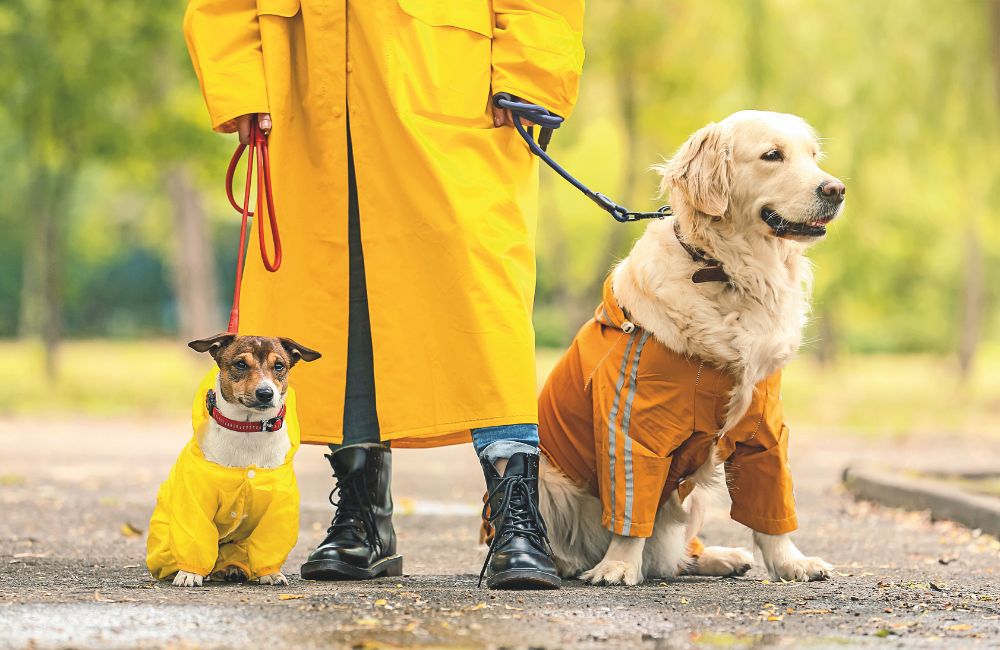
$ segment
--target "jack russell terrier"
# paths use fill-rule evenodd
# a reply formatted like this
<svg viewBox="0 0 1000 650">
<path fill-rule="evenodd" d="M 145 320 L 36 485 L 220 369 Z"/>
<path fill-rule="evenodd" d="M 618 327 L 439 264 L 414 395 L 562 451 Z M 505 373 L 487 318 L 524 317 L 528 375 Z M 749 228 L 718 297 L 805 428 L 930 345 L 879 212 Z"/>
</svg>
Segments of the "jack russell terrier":
<svg viewBox="0 0 1000 650">
<path fill-rule="evenodd" d="M 288 385 L 288 373 L 299 360 L 314 361 L 321 354 L 287 338 L 269 338 L 226 333 L 188 343 L 193 350 L 210 353 L 218 366 L 203 380 L 193 407 L 193 436 L 179 456 L 167 480 L 160 488 L 147 539 L 147 566 L 155 579 L 172 579 L 175 586 L 194 587 L 212 579 L 233 582 L 256 579 L 261 584 L 288 585 L 280 569 L 298 538 L 299 496 L 292 461 L 300 440 L 294 392 Z"/>
</svg>

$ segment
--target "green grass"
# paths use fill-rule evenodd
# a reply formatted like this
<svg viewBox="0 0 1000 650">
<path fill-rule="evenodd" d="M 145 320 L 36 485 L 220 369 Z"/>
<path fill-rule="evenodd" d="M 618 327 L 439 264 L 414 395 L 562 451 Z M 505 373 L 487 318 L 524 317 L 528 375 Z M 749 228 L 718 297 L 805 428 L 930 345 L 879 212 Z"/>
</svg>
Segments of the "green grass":
<svg viewBox="0 0 1000 650">
<path fill-rule="evenodd" d="M 824 432 L 869 436 L 894 436 L 956 434 L 1000 436 L 1000 350 L 986 350 L 977 361 L 976 370 L 967 382 L 960 382 L 955 364 L 947 359 L 930 356 L 849 356 L 826 368 L 806 356 L 795 361 L 785 372 L 783 392 L 787 419 L 794 430 L 801 434 Z M 182 342 L 156 340 L 127 342 L 79 341 L 65 343 L 60 352 L 59 378 L 50 384 L 44 377 L 42 349 L 36 344 L 0 341 L 0 352 L 10 373 L 4 391 L 0 391 L 0 414 L 40 416 L 174 416 L 187 413 L 197 382 L 210 365 L 207 359 L 188 350 Z M 541 383 L 562 351 L 543 348 L 538 350 L 538 376 Z"/>
<path fill-rule="evenodd" d="M 187 413 L 200 379 L 210 366 L 210 360 L 191 351 L 182 342 L 155 340 L 128 342 L 96 340 L 67 342 L 59 349 L 58 378 L 51 382 L 44 377 L 43 350 L 38 343 L 0 342 L 0 355 L 14 378 L 0 394 L 0 413 L 24 415 L 63 415 L 80 414 L 94 416 L 137 415 L 174 415 Z"/>
</svg>

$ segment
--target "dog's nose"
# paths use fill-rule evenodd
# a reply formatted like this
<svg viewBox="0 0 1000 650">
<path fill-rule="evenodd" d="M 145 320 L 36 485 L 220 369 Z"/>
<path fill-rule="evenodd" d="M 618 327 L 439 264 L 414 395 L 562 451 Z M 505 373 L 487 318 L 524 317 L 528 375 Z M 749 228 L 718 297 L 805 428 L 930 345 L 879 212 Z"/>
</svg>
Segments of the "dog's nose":
<svg viewBox="0 0 1000 650">
<path fill-rule="evenodd" d="M 846 188 L 843 182 L 836 180 L 830 180 L 822 183 L 817 189 L 817 193 L 821 198 L 839 203 L 845 200 Z"/>
<path fill-rule="evenodd" d="M 264 387 L 257 388 L 255 392 L 256 397 L 259 402 L 266 403 L 271 401 L 274 395 L 273 389 L 267 386 L 262 386 Z"/>
</svg>

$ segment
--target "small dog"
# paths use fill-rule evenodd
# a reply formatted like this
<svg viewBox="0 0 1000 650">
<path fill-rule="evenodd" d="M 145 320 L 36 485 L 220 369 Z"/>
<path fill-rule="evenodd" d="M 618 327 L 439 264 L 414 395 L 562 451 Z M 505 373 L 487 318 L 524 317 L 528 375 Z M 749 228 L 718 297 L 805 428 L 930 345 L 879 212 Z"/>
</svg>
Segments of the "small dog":
<svg viewBox="0 0 1000 650">
<path fill-rule="evenodd" d="M 846 189 L 842 183 L 819 168 L 819 144 L 811 127 L 798 116 L 745 110 L 695 132 L 670 160 L 655 168 L 662 176 L 661 192 L 669 190 L 675 218 L 652 222 L 626 258 L 616 266 L 607 282 L 603 302 L 551 374 L 539 400 L 542 462 L 540 504 L 561 574 L 599 584 L 637 584 L 650 575 L 669 577 L 685 572 L 706 575 L 744 574 L 754 558 L 745 548 L 702 547 L 698 539 L 708 496 L 728 482 L 733 502 L 732 517 L 752 529 L 754 540 L 773 579 L 812 580 L 828 577 L 832 567 L 822 559 L 803 556 L 787 535 L 797 527 L 787 456 L 788 431 L 781 412 L 780 371 L 797 352 L 807 313 L 812 272 L 803 252 L 826 234 L 826 227 L 842 210 Z"/>
<path fill-rule="evenodd" d="M 288 373 L 298 361 L 315 361 L 321 354 L 287 338 L 269 338 L 226 333 L 188 343 L 193 350 L 210 353 L 218 366 L 202 383 L 195 400 L 193 416 L 194 435 L 177 460 L 167 481 L 160 488 L 147 542 L 147 566 L 156 579 L 173 579 L 174 586 L 201 586 L 204 580 L 242 582 L 256 578 L 260 584 L 288 585 L 280 567 L 297 541 L 299 496 L 291 460 L 300 442 L 293 390 L 288 387 Z"/>
</svg>

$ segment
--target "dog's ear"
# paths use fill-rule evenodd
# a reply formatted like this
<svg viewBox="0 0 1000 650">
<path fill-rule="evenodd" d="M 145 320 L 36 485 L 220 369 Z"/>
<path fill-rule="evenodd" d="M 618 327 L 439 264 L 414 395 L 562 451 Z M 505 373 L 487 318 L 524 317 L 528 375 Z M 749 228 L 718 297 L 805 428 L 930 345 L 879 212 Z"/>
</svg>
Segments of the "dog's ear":
<svg viewBox="0 0 1000 650">
<path fill-rule="evenodd" d="M 306 362 L 310 362 L 320 358 L 321 354 L 318 352 L 300 344 L 289 338 L 279 337 L 279 340 L 283 348 L 287 351 L 291 358 L 291 366 L 301 359 Z"/>
<path fill-rule="evenodd" d="M 711 216 L 723 216 L 729 206 L 730 178 L 733 161 L 732 137 L 719 123 L 712 123 L 695 132 L 679 149 L 672 158 L 652 168 L 662 174 L 661 193 L 665 194 L 667 190 L 679 191 L 695 210 Z"/>
<path fill-rule="evenodd" d="M 237 335 L 232 333 L 221 333 L 211 337 L 199 340 L 189 342 L 188 346 L 199 353 L 209 352 L 218 364 L 219 354 L 234 341 Z"/>
</svg>

